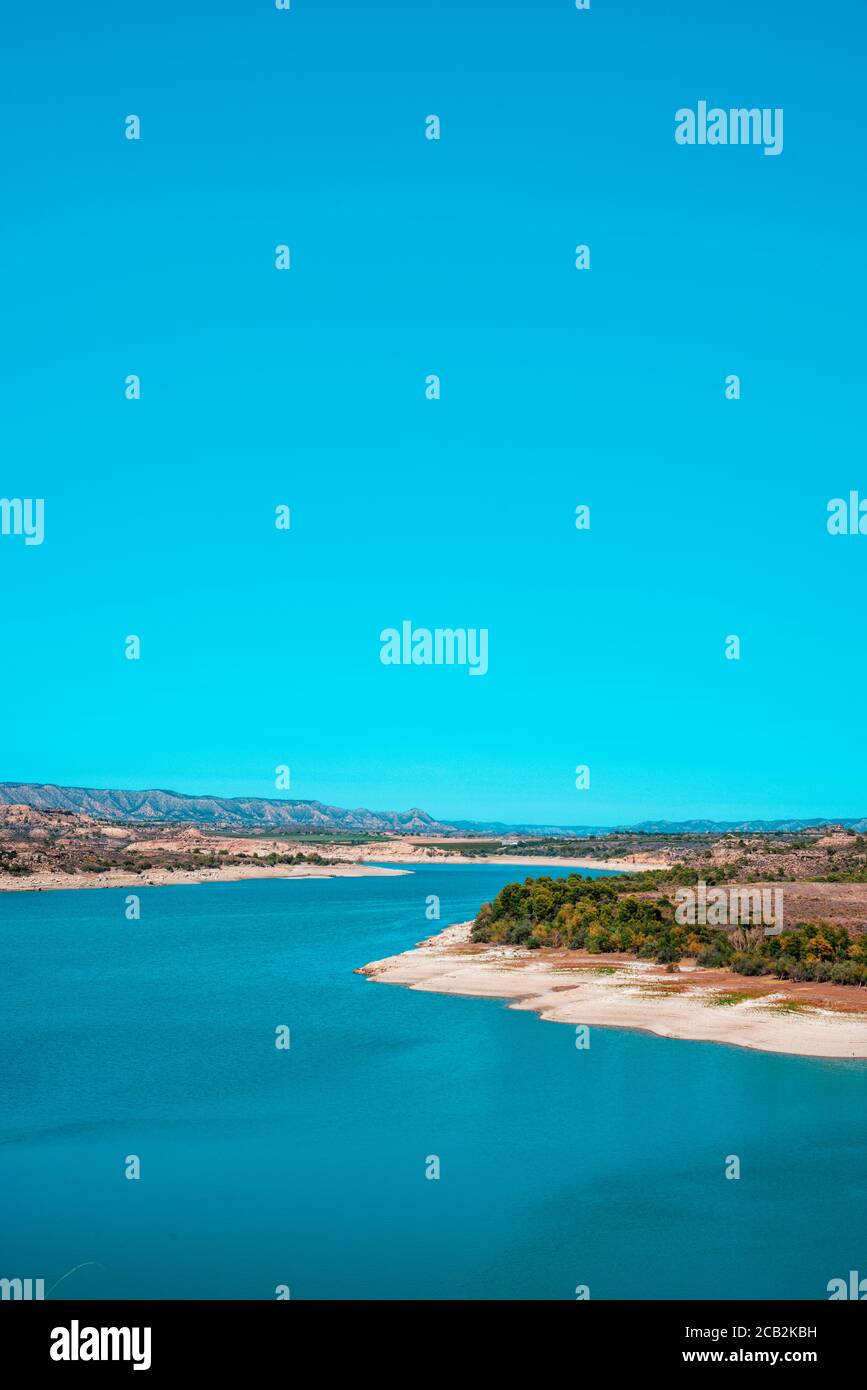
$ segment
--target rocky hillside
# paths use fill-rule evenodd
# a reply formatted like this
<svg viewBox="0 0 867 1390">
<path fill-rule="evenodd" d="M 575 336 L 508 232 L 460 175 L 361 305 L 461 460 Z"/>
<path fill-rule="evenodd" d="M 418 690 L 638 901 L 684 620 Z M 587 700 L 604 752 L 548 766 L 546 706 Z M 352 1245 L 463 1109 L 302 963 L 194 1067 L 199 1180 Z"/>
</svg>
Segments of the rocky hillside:
<svg viewBox="0 0 867 1390">
<path fill-rule="evenodd" d="M 404 812 L 375 812 L 362 808 L 348 810 L 314 801 L 247 797 L 239 798 L 193 796 L 157 789 L 138 791 L 65 787 L 50 784 L 0 783 L 0 805 L 25 805 L 41 811 L 63 811 L 86 815 L 96 820 L 120 822 L 181 822 L 228 826 L 337 831 L 385 832 L 407 834 L 451 834 L 454 827 L 437 821 L 417 807 Z"/>
<path fill-rule="evenodd" d="M 240 834 L 189 824 L 150 823 L 145 829 L 132 820 L 120 824 L 65 810 L 42 811 L 25 805 L 0 805 L 0 888 L 10 885 L 3 878 L 26 880 L 35 875 L 63 875 L 102 874 L 114 870 L 145 875 L 150 869 L 189 870 L 259 864 L 337 863 L 316 840 L 272 840 L 257 831 L 249 839 Z"/>
</svg>

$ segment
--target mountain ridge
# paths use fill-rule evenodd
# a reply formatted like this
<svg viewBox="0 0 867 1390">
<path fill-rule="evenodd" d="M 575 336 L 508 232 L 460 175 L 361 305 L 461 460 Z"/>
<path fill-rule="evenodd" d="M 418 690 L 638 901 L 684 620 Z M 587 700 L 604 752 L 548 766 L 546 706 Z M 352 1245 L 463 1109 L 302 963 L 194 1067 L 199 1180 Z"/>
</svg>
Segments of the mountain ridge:
<svg viewBox="0 0 867 1390">
<path fill-rule="evenodd" d="M 0 805 L 24 804 L 38 810 L 81 813 L 103 820 L 143 822 L 185 821 L 193 823 L 331 830 L 382 831 L 410 834 L 448 832 L 452 827 L 441 824 L 419 808 L 411 808 L 404 812 L 374 812 L 361 807 L 353 810 L 331 806 L 315 800 L 248 797 L 193 796 L 164 789 L 135 790 L 64 787 L 57 784 L 0 783 Z"/>
<path fill-rule="evenodd" d="M 65 811 L 88 815 L 100 820 L 157 823 L 167 821 L 318 830 L 453 835 L 468 834 L 591 837 L 614 833 L 679 834 L 796 832 L 835 824 L 861 832 L 867 830 L 867 817 L 810 817 L 770 820 L 747 818 L 735 822 L 707 819 L 642 821 L 628 825 L 604 826 L 509 823 L 496 821 L 438 820 L 417 806 L 403 811 L 372 811 L 364 807 L 343 808 L 308 799 L 190 795 L 160 788 L 135 790 L 103 788 L 66 787 L 51 783 L 1 782 L 0 805 L 26 805 L 38 810 Z"/>
</svg>

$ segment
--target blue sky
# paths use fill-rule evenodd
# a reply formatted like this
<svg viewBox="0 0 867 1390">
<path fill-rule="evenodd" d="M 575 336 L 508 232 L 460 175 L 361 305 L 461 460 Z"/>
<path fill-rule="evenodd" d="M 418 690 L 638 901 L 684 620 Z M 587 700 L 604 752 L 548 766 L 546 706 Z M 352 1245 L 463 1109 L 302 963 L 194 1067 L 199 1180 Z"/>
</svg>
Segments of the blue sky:
<svg viewBox="0 0 867 1390">
<path fill-rule="evenodd" d="M 865 378 L 863 3 L 827 2 L 593 3 L 346 3 L 160 2 L 18 7 L 5 19 L 3 456 L 0 496 L 45 498 L 45 543 L 0 535 L 1 779 L 273 795 L 276 765 L 292 767 L 291 795 L 380 809 L 419 805 L 440 816 L 595 824 L 658 817 L 867 814 L 860 718 L 867 675 L 863 621 L 867 537 L 829 537 L 827 500 L 867 486 L 862 422 Z M 785 109 L 785 151 L 677 146 L 673 113 L 698 102 Z M 462 668 L 382 666 L 378 633 L 407 619 L 420 626 L 487 627 L 490 672 L 475 680 Z M 291 245 L 292 271 L 274 270 L 276 244 Z M 575 244 L 591 245 L 591 271 L 574 270 Z M 591 531 L 575 531 L 575 504 L 591 505 Z M 126 374 L 141 374 L 142 400 L 124 399 Z M 288 534 L 272 524 L 277 503 L 293 509 Z M 725 401 L 724 378 L 739 373 L 743 398 Z M 141 636 L 141 661 L 125 660 L 124 637 Z M 425 400 L 427 374 L 442 376 L 442 399 Z M 741 636 L 741 661 L 723 659 L 728 634 Z M 124 139 L 125 116 L 141 117 L 141 141 Z M 423 138 L 428 114 L 441 116 L 441 141 Z M 574 789 L 576 764 L 591 766 L 590 790 Z"/>
</svg>

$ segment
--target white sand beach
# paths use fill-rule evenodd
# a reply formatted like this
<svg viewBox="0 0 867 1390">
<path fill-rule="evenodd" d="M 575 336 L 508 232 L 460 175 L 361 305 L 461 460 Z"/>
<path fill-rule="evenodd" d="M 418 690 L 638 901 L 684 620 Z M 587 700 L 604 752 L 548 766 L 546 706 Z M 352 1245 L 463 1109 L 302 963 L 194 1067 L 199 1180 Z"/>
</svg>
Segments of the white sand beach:
<svg viewBox="0 0 867 1390">
<path fill-rule="evenodd" d="M 425 991 L 511 1000 L 509 1007 L 537 1012 L 543 1020 L 570 1024 L 638 1029 L 664 1037 L 723 1043 L 764 1051 L 830 1058 L 867 1058 L 867 991 L 840 986 L 828 992 L 830 1005 L 814 1002 L 808 986 L 793 986 L 791 982 L 763 979 L 760 986 L 724 971 L 701 970 L 683 963 L 675 975 L 652 963 L 599 956 L 571 965 L 569 952 L 528 951 L 518 947 L 474 944 L 470 939 L 471 922 L 450 926 L 407 952 L 361 967 L 358 972 L 378 983 L 396 984 Z"/>
<path fill-rule="evenodd" d="M 569 868 L 579 872 L 583 869 L 593 869 L 617 872 L 638 872 L 671 868 L 671 860 L 663 855 L 625 856 L 617 858 L 554 856 L 540 856 L 529 854 L 514 854 L 469 855 L 436 846 L 420 845 L 409 836 L 363 846 L 329 846 L 329 852 L 348 861 L 364 858 L 385 862 L 414 865 L 433 864 L 522 866 L 528 876 L 548 867 Z"/>
<path fill-rule="evenodd" d="M 390 876 L 411 872 L 406 869 L 374 866 L 357 863 L 343 863 L 330 865 L 227 866 L 223 868 L 208 868 L 172 871 L 164 868 L 155 868 L 139 873 L 117 870 L 95 873 L 82 872 L 70 874 L 55 871 L 37 872 L 27 875 L 0 874 L 0 892 L 112 888 L 137 888 L 159 886 L 176 886 L 255 879 L 285 879 Z"/>
</svg>

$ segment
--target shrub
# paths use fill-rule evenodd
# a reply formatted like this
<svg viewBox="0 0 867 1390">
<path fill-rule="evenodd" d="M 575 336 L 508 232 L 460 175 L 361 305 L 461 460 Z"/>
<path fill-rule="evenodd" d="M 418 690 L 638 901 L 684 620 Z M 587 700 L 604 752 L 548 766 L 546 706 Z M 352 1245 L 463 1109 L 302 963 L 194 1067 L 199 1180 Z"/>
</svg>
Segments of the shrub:
<svg viewBox="0 0 867 1390">
<path fill-rule="evenodd" d="M 770 973 L 770 964 L 758 955 L 739 952 L 733 956 L 731 963 L 731 969 L 736 973 L 746 976 L 759 976 Z"/>
</svg>

